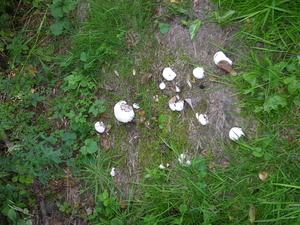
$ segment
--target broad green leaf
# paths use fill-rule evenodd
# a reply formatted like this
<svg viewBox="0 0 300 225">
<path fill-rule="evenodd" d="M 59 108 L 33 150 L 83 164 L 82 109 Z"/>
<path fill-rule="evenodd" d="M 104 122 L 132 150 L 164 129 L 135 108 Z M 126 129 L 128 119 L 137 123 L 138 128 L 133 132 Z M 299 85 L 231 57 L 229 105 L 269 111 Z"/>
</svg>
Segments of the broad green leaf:
<svg viewBox="0 0 300 225">
<path fill-rule="evenodd" d="M 184 20 L 180 20 L 181 23 L 186 26 L 191 26 L 193 24 L 189 22 Z"/>
<path fill-rule="evenodd" d="M 270 112 L 272 110 L 277 110 L 280 105 L 283 107 L 287 105 L 287 103 L 286 98 L 283 97 L 279 95 L 274 95 L 267 97 L 263 106 L 265 111 Z"/>
<path fill-rule="evenodd" d="M 168 32 L 170 28 L 170 24 L 163 23 L 159 23 L 160 32 L 163 34 L 169 33 Z"/>
<path fill-rule="evenodd" d="M 81 52 L 80 56 L 80 60 L 84 62 L 87 62 L 87 53 L 85 52 Z"/>
<path fill-rule="evenodd" d="M 187 205 L 183 204 L 182 203 L 179 207 L 180 214 L 181 212 L 182 214 L 186 212 L 187 212 L 188 208 Z"/>
<path fill-rule="evenodd" d="M 225 22 L 225 21 L 230 19 L 235 12 L 234 10 L 230 10 L 226 12 L 223 16 L 219 16 L 219 14 L 217 13 L 214 14 L 216 19 L 218 23 L 222 23 Z"/>
<path fill-rule="evenodd" d="M 124 224 L 122 220 L 118 218 L 115 218 L 111 220 L 110 225 L 123 225 Z"/>
<path fill-rule="evenodd" d="M 14 209 L 9 209 L 7 214 L 8 218 L 14 222 L 18 221 L 17 220 L 17 214 Z"/>
<path fill-rule="evenodd" d="M 86 139 L 85 141 L 85 145 L 81 147 L 80 151 L 83 155 L 95 153 L 98 149 L 98 146 L 96 142 L 92 139 Z"/>
<path fill-rule="evenodd" d="M 294 79 L 293 81 L 289 83 L 288 88 L 288 92 L 292 95 L 297 94 L 295 93 L 299 92 L 300 82 L 298 80 Z"/>
<path fill-rule="evenodd" d="M 249 73 L 244 73 L 242 76 L 244 80 L 251 84 L 252 88 L 253 87 L 255 86 L 257 81 L 256 76 L 256 75 Z"/>
<path fill-rule="evenodd" d="M 192 41 L 194 40 L 199 30 L 200 26 L 202 22 L 201 20 L 197 20 L 193 21 L 189 28 L 189 33 Z"/>
</svg>

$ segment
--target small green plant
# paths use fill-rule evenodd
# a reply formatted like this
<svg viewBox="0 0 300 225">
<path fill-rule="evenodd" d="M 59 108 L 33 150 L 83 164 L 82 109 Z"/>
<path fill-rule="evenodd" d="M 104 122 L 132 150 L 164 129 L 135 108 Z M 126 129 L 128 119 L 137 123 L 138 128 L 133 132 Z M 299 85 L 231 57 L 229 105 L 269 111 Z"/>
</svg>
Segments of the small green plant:
<svg viewBox="0 0 300 225">
<path fill-rule="evenodd" d="M 168 33 L 170 28 L 170 24 L 164 23 L 159 23 L 159 28 L 161 33 L 164 34 Z"/>
<path fill-rule="evenodd" d="M 73 0 L 53 0 L 53 5 L 52 3 L 49 7 L 51 10 L 51 15 L 58 21 L 56 22 L 50 26 L 50 29 L 53 34 L 57 36 L 62 34 L 64 30 L 68 30 L 70 27 L 70 22 L 66 15 L 76 8 L 77 4 L 77 2 Z"/>
</svg>

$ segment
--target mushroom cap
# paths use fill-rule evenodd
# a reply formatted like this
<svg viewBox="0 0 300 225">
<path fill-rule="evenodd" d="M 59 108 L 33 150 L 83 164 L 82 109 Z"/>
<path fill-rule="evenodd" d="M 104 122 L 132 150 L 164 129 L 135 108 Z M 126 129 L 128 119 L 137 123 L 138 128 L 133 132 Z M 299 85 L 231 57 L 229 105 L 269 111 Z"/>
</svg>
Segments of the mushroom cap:
<svg viewBox="0 0 300 225">
<path fill-rule="evenodd" d="M 200 114 L 196 113 L 196 117 L 201 124 L 203 125 L 207 125 L 209 122 L 208 118 L 206 114 Z"/>
<path fill-rule="evenodd" d="M 159 88 L 162 90 L 166 88 L 166 85 L 163 81 L 161 84 L 160 82 Z"/>
<path fill-rule="evenodd" d="M 103 122 L 98 121 L 98 122 L 95 123 L 94 127 L 97 132 L 102 133 L 104 132 L 106 128 Z"/>
<path fill-rule="evenodd" d="M 172 103 L 169 102 L 169 106 L 172 111 L 182 111 L 184 108 L 184 102 L 183 100 L 179 100 L 179 101 Z"/>
<path fill-rule="evenodd" d="M 134 116 L 135 115 L 132 107 L 125 102 L 127 101 L 120 100 L 114 107 L 114 114 L 117 120 L 121 122 L 125 123 L 129 122 L 133 120 Z"/>
<path fill-rule="evenodd" d="M 115 173 L 116 168 L 114 166 L 111 170 L 110 174 L 113 178 L 115 176 L 116 172 Z"/>
<path fill-rule="evenodd" d="M 225 52 L 219 51 L 216 53 L 215 52 L 214 58 L 214 62 L 217 66 L 219 62 L 223 60 L 227 61 L 230 65 L 232 65 L 232 61 L 223 53 Z"/>
<path fill-rule="evenodd" d="M 193 74 L 195 78 L 200 79 L 204 78 L 204 69 L 201 67 L 197 67 L 193 70 Z"/>
<path fill-rule="evenodd" d="M 230 129 L 229 134 L 229 138 L 234 141 L 238 140 L 240 137 L 245 135 L 242 130 L 243 129 L 238 127 L 234 127 Z"/>
<path fill-rule="evenodd" d="M 174 80 L 175 76 L 176 78 L 176 74 L 170 67 L 166 67 L 163 71 L 163 76 L 166 80 L 170 81 Z"/>
</svg>

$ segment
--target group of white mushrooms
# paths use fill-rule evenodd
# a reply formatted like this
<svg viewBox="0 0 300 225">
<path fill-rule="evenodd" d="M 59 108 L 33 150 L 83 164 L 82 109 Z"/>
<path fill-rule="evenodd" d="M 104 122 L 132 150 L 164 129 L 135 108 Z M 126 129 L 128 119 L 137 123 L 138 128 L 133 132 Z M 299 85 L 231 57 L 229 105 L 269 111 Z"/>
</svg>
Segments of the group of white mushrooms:
<svg viewBox="0 0 300 225">
<path fill-rule="evenodd" d="M 134 118 L 135 114 L 134 109 L 139 109 L 139 106 L 137 104 L 133 104 L 133 106 L 129 105 L 126 101 L 122 100 L 115 104 L 114 109 L 114 115 L 117 120 L 123 123 L 131 122 Z M 218 51 L 214 56 L 213 60 L 215 64 L 222 68 L 224 68 L 219 65 L 224 63 L 230 66 L 232 65 L 232 61 L 221 51 Z M 180 99 L 178 95 L 169 100 L 169 108 L 173 111 L 182 111 L 184 108 L 184 101 Z M 238 140 L 241 137 L 245 135 L 242 129 L 238 127 L 232 127 L 229 132 L 229 138 L 234 141 Z M 162 75 L 166 81 L 172 81 L 177 77 L 176 73 L 169 67 L 167 67 L 163 70 Z M 205 77 L 205 73 L 204 68 L 200 67 L 196 67 L 193 71 L 193 76 L 197 79 L 202 79 Z M 209 122 L 207 114 L 202 114 L 196 113 L 195 115 L 198 121 L 204 126 L 209 124 Z M 95 127 L 96 131 L 100 133 L 104 133 L 106 128 L 103 122 L 99 121 L 95 123 Z M 180 163 L 189 165 L 191 161 L 184 162 L 185 158 L 186 158 L 185 154 L 181 154 L 179 160 Z M 159 83 L 159 87 L 161 90 L 165 89 L 168 85 L 164 82 Z M 180 89 L 177 85 L 174 92 L 179 93 Z M 113 168 L 110 175 L 115 176 L 115 168 Z"/>
</svg>

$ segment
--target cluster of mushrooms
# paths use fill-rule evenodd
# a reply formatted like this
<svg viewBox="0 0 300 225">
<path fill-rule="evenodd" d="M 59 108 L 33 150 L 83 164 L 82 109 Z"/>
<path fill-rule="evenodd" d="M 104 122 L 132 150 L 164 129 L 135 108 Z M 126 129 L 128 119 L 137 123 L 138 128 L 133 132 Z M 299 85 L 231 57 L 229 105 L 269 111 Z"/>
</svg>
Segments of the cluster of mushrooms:
<svg viewBox="0 0 300 225">
<path fill-rule="evenodd" d="M 115 104 L 114 108 L 114 112 L 115 118 L 119 121 L 123 123 L 127 123 L 132 121 L 135 115 L 134 109 L 139 109 L 138 104 L 129 105 L 126 101 L 122 100 Z M 231 66 L 232 62 L 222 51 L 218 51 L 214 56 L 214 63 L 220 68 L 224 70 L 234 76 L 235 73 Z M 169 108 L 173 111 L 182 111 L 184 108 L 184 101 L 179 99 L 178 95 L 169 100 Z M 234 141 L 238 140 L 240 137 L 244 136 L 243 130 L 238 127 L 232 127 L 229 132 L 229 138 Z M 162 75 L 166 81 L 173 81 L 177 75 L 170 67 L 167 67 L 163 70 Z M 196 67 L 193 71 L 193 76 L 197 79 L 203 79 L 205 75 L 204 72 L 204 68 L 200 67 Z M 207 114 L 202 114 L 196 113 L 195 115 L 200 124 L 205 125 L 209 124 L 209 122 Z M 103 122 L 99 121 L 95 123 L 95 128 L 97 132 L 101 133 L 105 132 L 106 127 Z M 178 160 L 183 165 L 189 165 L 190 161 L 186 159 L 186 154 L 181 154 Z M 159 88 L 162 90 L 166 88 L 167 84 L 163 82 L 159 84 Z M 115 176 L 115 168 L 113 168 L 111 172 L 111 176 Z M 175 88 L 175 92 L 180 92 L 180 89 L 177 85 Z M 164 166 L 160 164 L 160 168 L 164 168 Z M 189 101 L 185 100 L 192 106 Z"/>
</svg>

